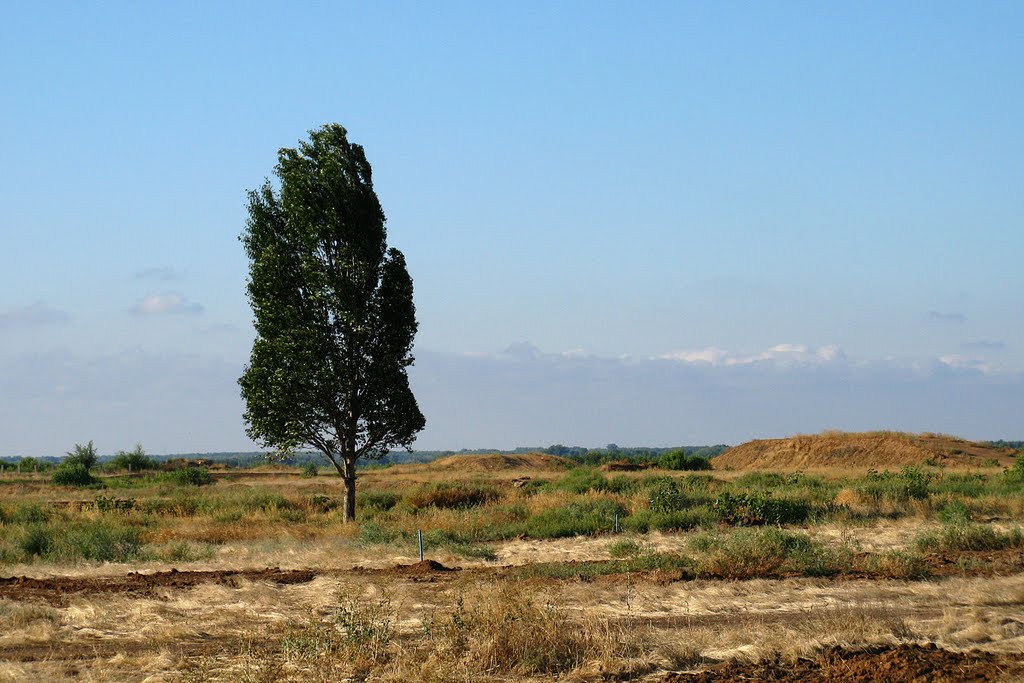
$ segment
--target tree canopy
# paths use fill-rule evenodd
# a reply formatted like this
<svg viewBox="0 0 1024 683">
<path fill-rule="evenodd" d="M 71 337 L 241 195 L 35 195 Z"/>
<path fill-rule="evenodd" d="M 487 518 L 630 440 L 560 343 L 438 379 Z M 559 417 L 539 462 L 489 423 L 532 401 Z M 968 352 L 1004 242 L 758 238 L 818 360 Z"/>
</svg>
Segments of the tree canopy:
<svg viewBox="0 0 1024 683">
<path fill-rule="evenodd" d="M 275 169 L 279 190 L 267 180 L 260 189 L 249 192 L 248 221 L 241 238 L 249 260 L 248 296 L 253 310 L 256 334 L 250 360 L 239 382 L 246 405 L 245 418 L 249 435 L 260 443 L 283 451 L 305 447 L 317 449 L 333 464 L 346 483 L 346 520 L 355 518 L 355 465 L 358 458 L 380 458 L 395 446 L 409 448 L 426 423 L 409 385 L 407 369 L 414 361 L 411 350 L 417 328 L 412 284 L 402 252 L 387 246 L 385 216 L 373 188 L 371 168 L 360 145 L 349 143 L 344 127 L 330 123 L 314 131 L 296 148 L 280 149 Z"/>
</svg>

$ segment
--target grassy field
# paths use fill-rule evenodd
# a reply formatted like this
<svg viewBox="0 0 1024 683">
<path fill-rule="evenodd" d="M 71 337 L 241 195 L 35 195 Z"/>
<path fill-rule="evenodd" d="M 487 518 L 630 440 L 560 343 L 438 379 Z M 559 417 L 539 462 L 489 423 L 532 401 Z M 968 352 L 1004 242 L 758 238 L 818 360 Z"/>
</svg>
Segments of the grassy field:
<svg viewBox="0 0 1024 683">
<path fill-rule="evenodd" d="M 884 648 L 872 657 L 974 657 L 955 666 L 1018 681 L 1024 642 L 1024 462 L 955 469 L 921 465 L 890 471 L 743 472 L 601 471 L 538 455 L 506 462 L 473 455 L 460 460 L 362 471 L 356 525 L 341 522 L 342 483 L 335 476 L 283 467 L 221 471 L 106 473 L 89 486 L 57 486 L 46 473 L 4 473 L 0 484 L 0 680 L 176 681 L 479 680 L 736 680 L 747 666 L 798 671 L 791 663 L 863 656 L 857 648 Z M 422 532 L 428 562 L 419 563 L 416 532 Z M 901 680 L 893 668 L 884 680 Z M 912 650 L 933 643 L 941 650 Z"/>
</svg>

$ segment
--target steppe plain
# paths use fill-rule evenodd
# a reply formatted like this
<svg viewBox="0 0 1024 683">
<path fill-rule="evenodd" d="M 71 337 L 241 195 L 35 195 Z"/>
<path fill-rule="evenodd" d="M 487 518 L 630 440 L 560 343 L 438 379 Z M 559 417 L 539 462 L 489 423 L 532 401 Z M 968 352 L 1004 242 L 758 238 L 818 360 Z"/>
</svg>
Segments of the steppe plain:
<svg viewBox="0 0 1024 683">
<path fill-rule="evenodd" d="M 587 468 L 550 455 L 458 455 L 426 464 L 364 469 L 359 476 L 358 523 L 341 523 L 342 482 L 325 469 L 312 478 L 286 465 L 237 470 L 210 468 L 209 479 L 174 477 L 162 472 L 106 473 L 94 487 L 56 487 L 45 474 L 7 472 L 0 479 L 0 681 L 467 681 L 484 680 L 673 681 L 1024 681 L 1024 455 L 941 435 L 866 434 L 825 434 L 744 445 L 715 458 L 713 471 L 677 471 L 625 462 Z M 426 559 L 420 562 L 416 536 L 423 530 Z"/>
</svg>

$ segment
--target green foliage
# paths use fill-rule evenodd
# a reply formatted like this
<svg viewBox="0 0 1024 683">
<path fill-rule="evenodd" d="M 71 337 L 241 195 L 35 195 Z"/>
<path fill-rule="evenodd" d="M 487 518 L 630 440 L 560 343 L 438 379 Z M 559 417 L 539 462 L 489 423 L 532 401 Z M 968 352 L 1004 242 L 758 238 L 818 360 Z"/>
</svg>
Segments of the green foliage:
<svg viewBox="0 0 1024 683">
<path fill-rule="evenodd" d="M 304 478 L 312 478 L 318 476 L 319 472 L 319 467 L 317 463 L 312 461 L 307 461 L 303 467 L 301 476 Z"/>
<path fill-rule="evenodd" d="M 859 489 L 862 494 L 877 501 L 904 502 L 910 500 L 922 500 L 928 498 L 929 492 L 930 476 L 917 467 L 905 467 L 898 473 L 869 471 L 866 480 Z"/>
<path fill-rule="evenodd" d="M 556 488 L 573 493 L 580 494 L 592 491 L 607 491 L 609 487 L 609 481 L 600 471 L 589 467 L 578 467 L 571 470 L 556 484 Z"/>
<path fill-rule="evenodd" d="M 66 460 L 55 469 L 51 479 L 53 484 L 60 486 L 75 486 L 80 487 L 89 486 L 96 483 L 97 480 L 92 476 L 88 468 L 81 462 L 69 462 Z"/>
<path fill-rule="evenodd" d="M 811 511 L 810 505 L 804 501 L 781 498 L 771 498 L 761 494 L 732 494 L 727 492 L 717 496 L 712 505 L 712 509 L 725 523 L 748 526 L 770 524 L 798 524 L 807 520 Z"/>
<path fill-rule="evenodd" d="M 88 561 L 109 562 L 126 562 L 137 558 L 141 549 L 141 531 L 137 528 L 100 521 L 83 520 L 63 523 L 54 522 L 29 526 L 23 530 L 19 545 L 26 558 L 50 562 Z"/>
<path fill-rule="evenodd" d="M 989 525 L 962 523 L 943 525 L 940 530 L 923 534 L 916 539 L 916 545 L 919 550 L 944 552 L 959 551 L 990 551 L 1024 547 L 1024 537 L 1019 527 L 1007 532 L 1002 532 Z"/>
<path fill-rule="evenodd" d="M 248 221 L 241 238 L 249 260 L 248 296 L 254 312 L 256 334 L 249 363 L 239 381 L 246 406 L 244 416 L 249 436 L 265 445 L 284 450 L 308 446 L 344 462 L 346 470 L 346 520 L 355 518 L 355 464 L 357 457 L 379 458 L 395 446 L 408 448 L 426 423 L 409 386 L 407 369 L 413 362 L 411 350 L 417 328 L 412 284 L 402 252 L 388 247 L 384 215 L 373 188 L 372 173 L 361 146 L 349 143 L 344 127 L 333 123 L 316 130 L 295 149 L 280 149 L 275 173 L 281 184 L 277 192 L 269 181 L 249 194 Z"/>
<path fill-rule="evenodd" d="M 204 467 L 184 467 L 174 470 L 166 474 L 166 478 L 172 483 L 178 486 L 203 486 L 213 484 L 214 480 L 208 469 Z"/>
<path fill-rule="evenodd" d="M 382 492 L 359 492 L 357 499 L 357 507 L 370 508 L 380 511 L 386 511 L 391 509 L 397 505 L 400 498 L 395 492 L 384 491 Z"/>
<path fill-rule="evenodd" d="M 698 456 L 688 456 L 683 449 L 677 449 L 664 453 L 659 459 L 658 464 L 662 469 L 692 471 L 711 470 L 712 466 L 708 459 Z"/>
<path fill-rule="evenodd" d="M 525 533 L 531 537 L 539 539 L 569 537 L 583 535 L 590 535 L 613 531 L 615 514 L 622 515 L 627 511 L 611 499 L 586 499 L 560 507 L 547 509 L 528 519 L 524 526 Z"/>
<path fill-rule="evenodd" d="M 663 513 L 681 510 L 692 505 L 691 497 L 684 491 L 679 483 L 672 479 L 667 479 L 657 483 L 649 489 L 648 501 L 650 510 L 657 513 Z"/>
<path fill-rule="evenodd" d="M 47 471 L 51 467 L 50 463 L 30 457 L 22 457 L 17 464 L 17 471 L 24 473 L 42 471 Z"/>
<path fill-rule="evenodd" d="M 158 463 L 147 456 L 141 444 L 137 444 L 131 451 L 119 451 L 108 465 L 110 469 L 134 472 L 139 472 L 158 468 Z"/>
<path fill-rule="evenodd" d="M 68 452 L 61 465 L 70 465 L 79 464 L 83 466 L 86 471 L 91 470 L 95 465 L 98 459 L 98 453 L 91 439 L 87 445 L 75 444 L 73 450 Z"/>
<path fill-rule="evenodd" d="M 718 515 L 708 507 L 703 505 L 664 512 L 655 512 L 651 510 L 641 510 L 625 518 L 622 522 L 623 529 L 640 533 L 646 533 L 652 530 L 666 532 L 678 532 L 685 531 L 700 527 L 709 528 L 715 526 L 719 521 Z"/>
<path fill-rule="evenodd" d="M 798 534 L 771 527 L 759 529 L 743 529 L 724 534 L 706 532 L 691 538 L 690 546 L 704 555 L 698 559 L 697 569 L 700 574 L 724 578 L 747 578 L 777 575 L 789 572 L 797 572 L 809 576 L 827 576 L 837 574 L 849 567 L 851 556 L 847 548 L 833 548 L 814 541 L 804 534 Z"/>
</svg>

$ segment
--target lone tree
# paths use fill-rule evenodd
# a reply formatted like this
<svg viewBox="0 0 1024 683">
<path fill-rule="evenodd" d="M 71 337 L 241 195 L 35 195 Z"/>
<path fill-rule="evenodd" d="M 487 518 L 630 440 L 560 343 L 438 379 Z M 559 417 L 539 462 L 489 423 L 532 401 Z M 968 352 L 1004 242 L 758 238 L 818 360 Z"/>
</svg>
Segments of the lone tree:
<svg viewBox="0 0 1024 683">
<path fill-rule="evenodd" d="M 375 459 L 384 456 L 394 447 L 408 448 L 426 423 L 408 383 L 407 369 L 414 361 L 411 350 L 417 328 L 412 285 L 402 252 L 386 245 L 385 217 L 372 185 L 371 168 L 360 145 L 349 143 L 344 127 L 331 123 L 315 131 L 295 149 L 280 149 L 275 172 L 281 186 L 277 192 L 267 180 L 259 190 L 249 191 L 248 221 L 241 238 L 250 262 L 248 296 L 253 309 L 256 334 L 249 363 L 239 381 L 246 408 L 244 416 L 249 436 L 262 444 L 285 452 L 297 448 L 315 448 L 334 465 L 345 484 L 344 521 L 355 520 L 356 463 L 359 458 Z"/>
</svg>

